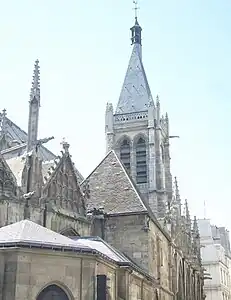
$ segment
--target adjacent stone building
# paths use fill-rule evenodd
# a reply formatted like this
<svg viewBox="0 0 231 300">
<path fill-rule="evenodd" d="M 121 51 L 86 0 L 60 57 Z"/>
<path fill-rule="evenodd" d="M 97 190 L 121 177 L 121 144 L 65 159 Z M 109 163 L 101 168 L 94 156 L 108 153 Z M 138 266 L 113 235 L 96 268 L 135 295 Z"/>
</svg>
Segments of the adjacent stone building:
<svg viewBox="0 0 231 300">
<path fill-rule="evenodd" d="M 29 120 L 27 134 L 7 118 L 5 109 L 1 114 L 0 155 L 0 244 L 2 251 L 2 299 L 28 299 L 47 300 L 52 295 L 61 300 L 72 299 L 94 299 L 98 290 L 96 286 L 97 270 L 111 282 L 107 289 L 108 299 L 138 300 L 142 299 L 181 300 L 200 300 L 204 299 L 203 288 L 203 271 L 201 263 L 199 231 L 196 218 L 191 220 L 187 200 L 182 207 L 177 180 L 172 180 L 170 165 L 170 139 L 174 137 L 169 134 L 169 115 L 161 116 L 159 96 L 154 102 L 142 61 L 141 28 L 136 17 L 135 24 L 131 29 L 133 50 L 117 107 L 114 113 L 112 104 L 107 104 L 105 128 L 106 138 L 106 156 L 85 180 L 72 162 L 68 143 L 63 141 L 62 156 L 56 156 L 43 145 L 54 137 L 39 139 L 38 134 L 40 102 L 40 74 L 38 60 L 35 64 L 29 107 Z"/>
<path fill-rule="evenodd" d="M 206 297 L 206 299 L 211 300 L 215 299 L 220 300 L 227 300 L 231 299 L 231 289 L 230 274 L 231 270 L 230 268 L 231 258 L 230 247 L 229 232 L 223 227 L 218 227 L 211 224 L 209 219 L 199 219 L 198 222 L 201 239 L 201 246 L 202 264 L 207 274 L 205 278 L 204 286 L 204 290 Z"/>
<path fill-rule="evenodd" d="M 11 300 L 15 299 L 22 300 L 26 299 L 47 300 L 74 300 L 72 299 L 84 300 L 95 299 L 96 290 L 103 292 L 104 289 L 107 294 L 107 299 L 139 299 L 143 298 L 148 300 L 155 299 L 155 279 L 138 267 L 131 261 L 121 253 L 111 247 L 101 239 L 83 238 L 70 239 L 33 222 L 28 220 L 24 220 L 19 222 L 0 228 L 0 263 L 1 267 L 0 278 L 0 299 L 4 299 Z M 97 289 L 97 285 L 101 281 L 101 287 Z M 96 299 L 106 299 L 103 295 Z"/>
</svg>

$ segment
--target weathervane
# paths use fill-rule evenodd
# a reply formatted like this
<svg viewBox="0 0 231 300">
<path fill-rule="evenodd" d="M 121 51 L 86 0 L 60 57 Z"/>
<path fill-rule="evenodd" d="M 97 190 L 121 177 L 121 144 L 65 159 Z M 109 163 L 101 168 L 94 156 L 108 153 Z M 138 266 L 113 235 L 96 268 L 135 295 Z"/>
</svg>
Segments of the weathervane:
<svg viewBox="0 0 231 300">
<path fill-rule="evenodd" d="M 138 5 L 138 1 L 133 0 L 134 6 L 134 8 L 133 8 L 135 11 L 135 19 L 137 19 L 137 10 L 139 9 Z"/>
</svg>

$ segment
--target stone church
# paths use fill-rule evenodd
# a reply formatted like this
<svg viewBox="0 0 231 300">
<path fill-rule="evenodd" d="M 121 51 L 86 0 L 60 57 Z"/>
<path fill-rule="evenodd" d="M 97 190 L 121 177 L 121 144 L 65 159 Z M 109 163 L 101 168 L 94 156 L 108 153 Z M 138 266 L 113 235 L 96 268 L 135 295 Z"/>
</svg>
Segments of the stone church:
<svg viewBox="0 0 231 300">
<path fill-rule="evenodd" d="M 54 155 L 46 146 L 53 137 L 38 138 L 40 99 L 40 76 L 39 61 L 35 62 L 32 86 L 30 95 L 28 128 L 27 133 L 8 118 L 5 110 L 1 112 L 0 157 L 0 262 L 1 266 L 0 279 L 0 300 L 22 300 L 27 299 L 46 300 L 50 299 L 63 300 L 77 299 L 120 300 L 156 299 L 167 300 L 204 300 L 203 287 L 204 272 L 201 265 L 200 240 L 196 217 L 192 220 L 190 215 L 187 201 L 182 205 L 177 180 L 172 178 L 170 164 L 170 141 L 174 136 L 170 135 L 168 114 L 161 115 L 159 96 L 152 97 L 142 60 L 142 29 L 135 17 L 135 23 L 131 30 L 132 52 L 116 109 L 111 103 L 107 103 L 105 118 L 106 155 L 85 180 L 72 161 L 68 142 L 63 141 L 62 156 Z"/>
</svg>

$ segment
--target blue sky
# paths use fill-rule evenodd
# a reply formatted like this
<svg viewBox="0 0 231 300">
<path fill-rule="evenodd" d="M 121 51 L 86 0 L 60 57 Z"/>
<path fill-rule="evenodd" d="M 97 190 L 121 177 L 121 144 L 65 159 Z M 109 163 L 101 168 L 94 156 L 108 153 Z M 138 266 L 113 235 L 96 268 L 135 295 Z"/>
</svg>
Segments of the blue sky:
<svg viewBox="0 0 231 300">
<path fill-rule="evenodd" d="M 36 2 L 29 0 L 2 1 L 0 12 L 0 29 L 1 45 L 0 68 L 0 89 L 1 109 L 7 108 L 8 116 L 21 127 L 27 131 L 29 91 L 31 84 L 33 66 L 35 59 L 39 58 L 41 67 L 41 108 L 39 130 L 40 138 L 55 135 L 55 140 L 49 143 L 49 148 L 57 154 L 61 148 L 60 143 L 64 136 L 71 145 L 70 150 L 77 167 L 86 177 L 105 155 L 104 119 L 105 105 L 109 101 L 116 105 L 131 51 L 129 28 L 133 25 L 134 14 L 132 0 L 87 0 L 83 1 L 41 0 Z M 182 199 L 188 199 L 192 213 L 204 218 L 204 201 L 206 201 L 206 217 L 211 218 L 214 223 L 231 227 L 229 212 L 231 208 L 229 191 L 231 162 L 231 137 L 230 133 L 231 121 L 231 93 L 230 89 L 231 49 L 230 37 L 231 31 L 231 0 L 196 0 L 192 1 L 178 0 L 139 0 L 139 21 L 143 29 L 143 60 L 153 96 L 159 94 L 163 113 L 168 110 L 172 135 L 180 135 L 180 139 L 172 140 L 172 173 L 178 177 Z"/>
</svg>

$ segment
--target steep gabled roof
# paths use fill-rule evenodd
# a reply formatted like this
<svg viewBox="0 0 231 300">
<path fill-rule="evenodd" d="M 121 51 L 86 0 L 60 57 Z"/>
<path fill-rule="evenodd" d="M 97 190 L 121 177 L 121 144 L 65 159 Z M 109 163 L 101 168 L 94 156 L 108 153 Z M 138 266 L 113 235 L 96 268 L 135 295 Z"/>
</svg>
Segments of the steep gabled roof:
<svg viewBox="0 0 231 300">
<path fill-rule="evenodd" d="M 95 169 L 86 179 L 82 184 L 86 181 L 89 183 L 90 193 L 90 199 L 88 199 L 87 205 L 88 209 L 103 207 L 105 212 L 109 214 L 123 213 L 146 212 L 150 209 L 148 206 L 140 196 L 135 186 L 115 152 L 112 149 L 105 157 L 101 162 Z"/>
<path fill-rule="evenodd" d="M 147 79 L 142 60 L 141 53 L 141 45 L 137 44 L 134 44 L 133 49 L 125 77 L 121 92 L 115 113 L 118 114 L 146 111 L 148 108 L 149 101 L 153 101 L 149 85 Z"/>
</svg>

